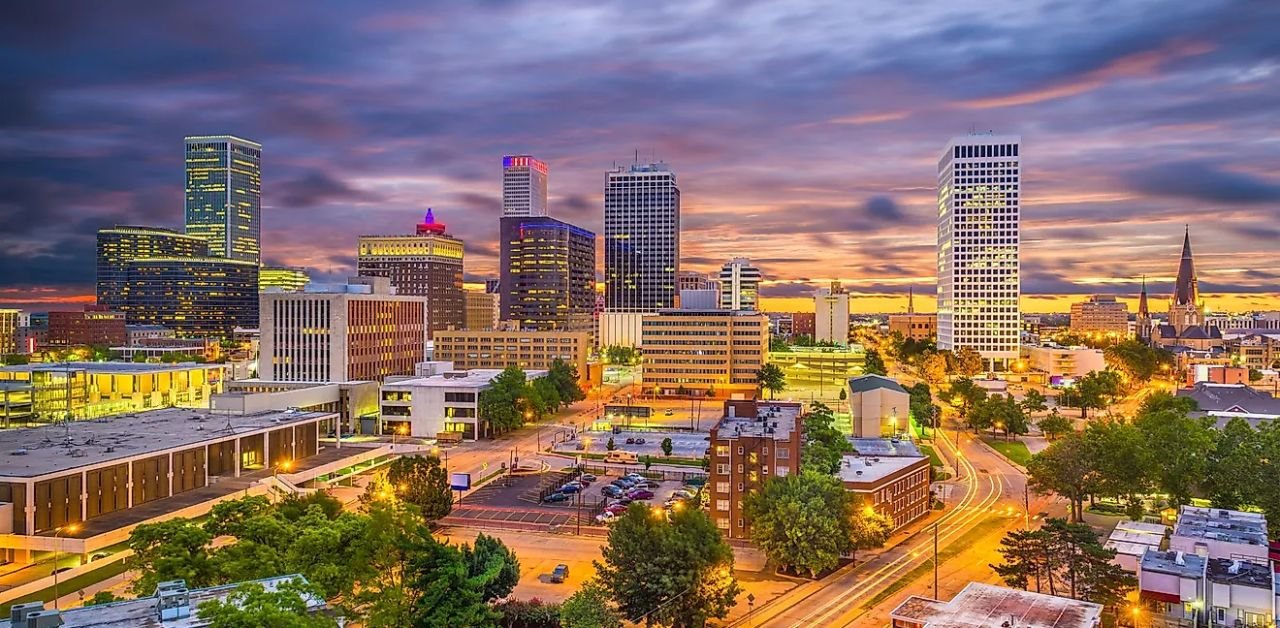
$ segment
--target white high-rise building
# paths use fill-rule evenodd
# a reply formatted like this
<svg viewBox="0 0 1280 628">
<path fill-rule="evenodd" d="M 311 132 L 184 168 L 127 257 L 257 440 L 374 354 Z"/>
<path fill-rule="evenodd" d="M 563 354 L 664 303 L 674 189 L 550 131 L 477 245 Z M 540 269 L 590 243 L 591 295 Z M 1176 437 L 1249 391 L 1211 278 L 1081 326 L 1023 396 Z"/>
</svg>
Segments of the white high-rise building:
<svg viewBox="0 0 1280 628">
<path fill-rule="evenodd" d="M 761 271 L 756 267 L 752 266 L 747 258 L 737 257 L 722 266 L 719 276 L 720 290 L 720 308 L 731 310 L 758 310 L 758 291 L 762 276 Z"/>
<path fill-rule="evenodd" d="M 814 330 L 814 342 L 831 342 L 847 346 L 849 339 L 850 307 L 849 294 L 842 287 L 838 281 L 833 281 L 830 287 L 817 290 L 814 294 L 815 313 Z"/>
<path fill-rule="evenodd" d="M 1020 297 L 1019 255 L 1020 239 L 1020 136 L 969 135 L 953 138 L 948 144 L 939 162 L 938 178 L 937 289 L 938 349 L 954 350 L 966 346 L 977 350 L 991 370 L 1002 370 L 1019 357 Z"/>
<path fill-rule="evenodd" d="M 655 312 L 660 309 L 676 307 L 679 268 L 680 194 L 675 174 L 665 163 L 634 164 L 627 168 L 617 168 L 606 173 L 604 200 L 606 312 Z"/>
<path fill-rule="evenodd" d="M 545 163 L 529 155 L 517 155 L 503 157 L 503 217 L 539 217 L 547 215 L 548 168 Z"/>
</svg>

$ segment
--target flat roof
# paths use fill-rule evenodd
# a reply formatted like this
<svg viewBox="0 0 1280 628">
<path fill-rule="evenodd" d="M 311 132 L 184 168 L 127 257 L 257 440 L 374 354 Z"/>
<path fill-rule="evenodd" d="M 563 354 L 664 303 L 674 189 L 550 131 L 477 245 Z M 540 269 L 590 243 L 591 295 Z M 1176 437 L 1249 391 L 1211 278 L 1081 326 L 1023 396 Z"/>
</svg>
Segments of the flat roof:
<svg viewBox="0 0 1280 628">
<path fill-rule="evenodd" d="M 504 369 L 473 369 L 466 371 L 451 371 L 437 375 L 384 382 L 383 388 L 410 387 L 442 388 L 449 387 L 480 388 L 487 385 L 495 378 L 502 373 Z M 525 370 L 526 379 L 535 379 L 547 375 L 547 370 Z"/>
<path fill-rule="evenodd" d="M 1268 545 L 1267 526 L 1265 516 L 1259 513 L 1252 513 L 1222 509 L 1182 506 L 1174 532 L 1174 536 L 1186 538 L 1198 538 L 1265 547 Z"/>
<path fill-rule="evenodd" d="M 1149 549 L 1141 555 L 1141 570 L 1197 578 L 1204 574 L 1206 566 L 1206 559 L 1198 554 L 1171 550 L 1163 551 Z"/>
<path fill-rule="evenodd" d="M 156 610 L 157 597 L 152 596 L 106 604 L 65 609 L 61 612 L 62 628 L 150 628 L 154 627 L 177 628 L 191 628 L 207 626 L 208 622 L 199 618 L 196 613 L 200 605 L 215 600 L 224 600 L 244 582 L 187 591 L 191 612 L 189 617 L 161 621 Z M 251 581 L 261 584 L 268 591 L 275 591 L 282 583 L 297 579 L 305 584 L 306 578 L 298 574 L 293 574 Z M 306 602 L 309 611 L 318 611 L 326 606 L 323 600 L 308 596 Z M 0 622 L 0 628 L 11 628 L 11 622 L 7 619 Z"/>
<path fill-rule="evenodd" d="M 54 372 L 83 371 L 128 374 L 138 374 L 168 372 L 194 369 L 199 368 L 212 368 L 225 369 L 228 365 L 216 363 L 207 363 L 185 362 L 169 364 L 141 363 L 118 361 L 110 362 L 80 362 L 15 365 L 0 367 L 0 372 L 30 372 L 37 371 Z M 137 347 L 128 347 L 132 349 L 144 349 Z"/>
<path fill-rule="evenodd" d="M 788 439 L 795 430 L 797 420 L 801 411 L 800 404 L 792 402 L 771 403 L 767 402 L 756 402 L 756 416 L 723 416 L 716 425 L 718 438 L 733 438 L 743 436 L 761 437 L 766 436 L 774 438 Z"/>
<path fill-rule="evenodd" d="M 917 464 L 921 461 L 926 459 L 923 455 L 915 456 L 876 456 L 847 454 L 843 456 L 839 472 L 839 478 L 845 482 L 876 482 Z"/>
<path fill-rule="evenodd" d="M 202 409 L 166 408 L 96 419 L 0 431 L 0 477 L 30 478 L 137 456 L 184 448 L 207 441 L 264 430 L 290 424 L 309 422 L 336 416 L 334 412 L 269 411 L 245 415 L 218 413 Z"/>
<path fill-rule="evenodd" d="M 1271 588 L 1274 576 L 1271 568 L 1267 565 L 1246 561 L 1223 558 L 1211 558 L 1208 563 L 1207 570 L 1207 576 L 1210 581 L 1225 584 L 1236 584 L 1258 588 Z"/>
<path fill-rule="evenodd" d="M 917 445 L 908 439 L 882 438 L 850 438 L 848 440 L 857 454 L 865 456 L 895 456 L 924 457 Z"/>
<path fill-rule="evenodd" d="M 1089 602 L 974 582 L 969 584 L 948 603 L 919 596 L 910 596 L 891 613 L 892 618 L 922 623 L 929 628 L 990 628 L 1012 619 L 1017 628 L 1093 628 L 1099 624 L 1103 606 Z"/>
</svg>

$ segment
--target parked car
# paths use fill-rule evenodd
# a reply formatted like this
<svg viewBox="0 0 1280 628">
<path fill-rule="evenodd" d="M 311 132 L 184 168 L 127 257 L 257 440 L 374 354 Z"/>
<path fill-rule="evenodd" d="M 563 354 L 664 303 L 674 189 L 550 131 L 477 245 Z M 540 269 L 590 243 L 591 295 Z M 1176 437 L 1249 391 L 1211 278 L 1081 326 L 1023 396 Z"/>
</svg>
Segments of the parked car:
<svg viewBox="0 0 1280 628">
<path fill-rule="evenodd" d="M 674 412 L 674 410 L 672 409 L 668 409 L 664 411 L 664 416 L 673 416 Z"/>
<path fill-rule="evenodd" d="M 552 573 L 549 580 L 553 583 L 562 583 L 567 580 L 569 573 L 569 567 L 565 564 L 557 564 Z"/>
<path fill-rule="evenodd" d="M 648 500 L 654 498 L 654 493 L 647 489 L 641 489 L 637 488 L 630 491 L 626 494 L 629 499 L 636 500 Z"/>
<path fill-rule="evenodd" d="M 593 482 L 598 479 L 596 475 L 589 473 L 583 473 L 578 479 L 583 480 L 589 482 Z"/>
<path fill-rule="evenodd" d="M 690 486 L 699 487 L 705 486 L 707 480 L 706 476 L 695 476 L 686 480 L 686 484 Z"/>
<path fill-rule="evenodd" d="M 570 498 L 568 494 L 561 492 L 554 492 L 545 496 L 542 500 L 545 503 L 564 502 L 569 500 Z"/>
<path fill-rule="evenodd" d="M 601 514 L 595 517 L 595 521 L 599 523 L 607 524 L 611 523 L 617 519 L 620 516 L 608 511 L 606 511 Z"/>
<path fill-rule="evenodd" d="M 617 504 L 613 504 L 605 507 L 602 511 L 612 513 L 616 515 L 620 515 L 626 512 L 629 506 L 630 505 Z"/>
<path fill-rule="evenodd" d="M 107 557 L 109 553 L 105 552 L 99 552 L 94 554 L 90 557 L 90 561 L 96 561 Z"/>
<path fill-rule="evenodd" d="M 688 489 L 678 489 L 673 492 L 673 497 L 677 496 L 686 499 L 691 499 L 695 497 L 695 492 L 687 490 Z"/>
<path fill-rule="evenodd" d="M 635 440 L 635 444 L 639 444 L 642 445 L 646 443 L 646 440 L 642 437 L 637 437 Z"/>
<path fill-rule="evenodd" d="M 636 439 L 633 437 L 628 437 L 625 442 L 627 444 L 636 444 Z"/>
<path fill-rule="evenodd" d="M 629 489 L 635 487 L 636 481 L 630 478 L 620 478 L 611 482 L 612 485 L 622 487 L 620 488 Z"/>
<path fill-rule="evenodd" d="M 619 505 L 624 507 L 624 508 L 628 506 L 633 500 L 627 496 L 623 496 L 612 501 L 609 506 Z"/>
<path fill-rule="evenodd" d="M 566 484 L 559 489 L 559 492 L 566 494 L 571 494 L 579 492 L 583 489 L 580 485 L 574 483 L 570 483 Z"/>
<path fill-rule="evenodd" d="M 623 477 L 630 479 L 636 482 L 642 481 L 646 479 L 644 476 L 637 472 L 632 472 Z"/>
<path fill-rule="evenodd" d="M 623 489 L 615 485 L 607 485 L 601 488 L 601 493 L 608 497 L 618 497 L 624 495 Z"/>
<path fill-rule="evenodd" d="M 654 480 L 647 479 L 643 481 L 636 484 L 636 488 L 641 488 L 656 489 L 660 487 L 660 483 Z"/>
<path fill-rule="evenodd" d="M 581 477 L 570 481 L 579 484 L 584 488 L 589 487 L 593 481 Z"/>
</svg>

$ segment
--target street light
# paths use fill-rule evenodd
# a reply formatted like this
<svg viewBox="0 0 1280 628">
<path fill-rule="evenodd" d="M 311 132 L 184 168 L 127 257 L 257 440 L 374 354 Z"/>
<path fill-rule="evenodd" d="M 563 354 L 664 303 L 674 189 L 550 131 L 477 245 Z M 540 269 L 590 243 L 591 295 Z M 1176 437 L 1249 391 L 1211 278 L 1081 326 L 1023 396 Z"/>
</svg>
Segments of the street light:
<svg viewBox="0 0 1280 628">
<path fill-rule="evenodd" d="M 277 463 L 277 464 L 273 469 L 273 478 L 278 479 L 278 473 L 282 470 L 287 473 L 291 470 L 292 466 L 292 460 L 284 460 Z"/>
<path fill-rule="evenodd" d="M 55 611 L 59 608 L 58 604 L 59 594 L 58 590 L 59 584 L 59 577 L 58 579 L 59 570 L 57 562 L 60 549 L 59 536 L 62 532 L 73 534 L 79 530 L 79 525 L 76 523 L 70 523 L 64 526 L 56 528 L 54 534 L 54 540 L 55 546 L 53 560 L 53 570 L 52 574 L 54 579 L 54 601 Z"/>
</svg>

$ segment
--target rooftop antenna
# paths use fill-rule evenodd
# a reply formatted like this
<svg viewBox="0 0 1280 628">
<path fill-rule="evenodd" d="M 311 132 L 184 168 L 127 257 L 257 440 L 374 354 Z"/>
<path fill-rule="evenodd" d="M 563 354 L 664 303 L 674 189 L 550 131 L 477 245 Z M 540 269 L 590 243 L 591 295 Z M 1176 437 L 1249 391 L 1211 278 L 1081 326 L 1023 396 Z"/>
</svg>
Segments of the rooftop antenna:
<svg viewBox="0 0 1280 628">
<path fill-rule="evenodd" d="M 633 164 L 637 165 L 639 164 L 638 149 L 637 147 L 635 150 L 634 148 L 634 159 Z"/>
</svg>

